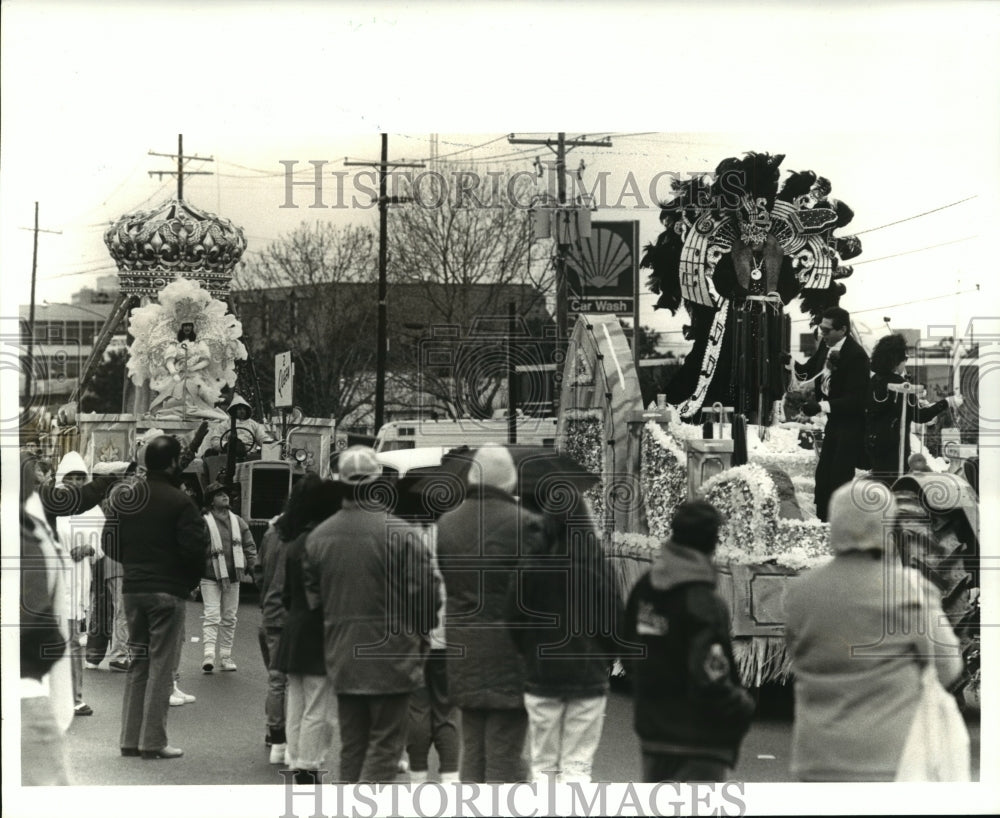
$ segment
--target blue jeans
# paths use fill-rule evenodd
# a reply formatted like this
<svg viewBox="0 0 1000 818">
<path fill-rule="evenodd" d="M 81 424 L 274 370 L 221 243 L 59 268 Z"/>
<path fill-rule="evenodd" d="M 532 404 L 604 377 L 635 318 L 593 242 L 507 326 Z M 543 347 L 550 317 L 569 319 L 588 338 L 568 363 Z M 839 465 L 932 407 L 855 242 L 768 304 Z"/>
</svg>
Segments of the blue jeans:
<svg viewBox="0 0 1000 818">
<path fill-rule="evenodd" d="M 286 673 L 273 667 L 277 654 L 282 632 L 282 628 L 266 628 L 261 625 L 257 633 L 262 657 L 268 672 L 268 688 L 265 700 L 265 710 L 266 724 L 270 731 L 280 731 L 285 729 L 285 707 L 287 680 Z"/>
<path fill-rule="evenodd" d="M 460 777 L 463 782 L 484 783 L 512 783 L 530 780 L 524 756 L 529 723 L 527 711 L 523 709 L 495 709 L 461 708 L 462 751 Z"/>
<path fill-rule="evenodd" d="M 337 695 L 337 704 L 342 743 L 340 777 L 347 784 L 362 782 L 391 783 L 398 773 L 398 763 L 405 746 L 410 693 L 378 695 Z"/>
<path fill-rule="evenodd" d="M 410 699 L 407 750 L 411 770 L 415 772 L 427 771 L 429 751 L 432 745 L 436 748 L 439 759 L 439 771 L 443 773 L 458 772 L 460 751 L 459 728 L 460 710 L 448 701 L 445 650 L 431 650 L 425 664 L 425 686 L 413 692 Z"/>
<path fill-rule="evenodd" d="M 122 595 L 128 621 L 132 662 L 125 681 L 120 747 L 144 750 L 158 750 L 167 746 L 166 723 L 179 647 L 179 636 L 183 631 L 185 601 L 169 593 L 136 593 Z"/>
</svg>

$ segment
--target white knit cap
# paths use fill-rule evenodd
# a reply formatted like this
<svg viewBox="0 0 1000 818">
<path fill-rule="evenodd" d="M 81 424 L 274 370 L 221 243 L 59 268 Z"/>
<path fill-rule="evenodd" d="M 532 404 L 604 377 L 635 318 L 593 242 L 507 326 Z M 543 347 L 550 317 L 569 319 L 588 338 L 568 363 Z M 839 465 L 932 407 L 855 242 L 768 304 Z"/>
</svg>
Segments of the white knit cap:
<svg viewBox="0 0 1000 818">
<path fill-rule="evenodd" d="M 510 493 L 514 493 L 517 483 L 517 471 L 510 452 L 507 448 L 501 445 L 484 445 L 477 450 L 472 460 L 468 480 L 470 486 L 480 485 L 493 487 Z"/>
</svg>

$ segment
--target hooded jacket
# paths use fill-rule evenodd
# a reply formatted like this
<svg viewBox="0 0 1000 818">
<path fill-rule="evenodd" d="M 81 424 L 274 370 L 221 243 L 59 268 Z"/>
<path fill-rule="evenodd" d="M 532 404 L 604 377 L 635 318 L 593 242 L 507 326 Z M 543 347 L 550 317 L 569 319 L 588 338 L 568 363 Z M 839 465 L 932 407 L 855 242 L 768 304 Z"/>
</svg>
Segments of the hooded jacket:
<svg viewBox="0 0 1000 818">
<path fill-rule="evenodd" d="M 793 728 L 791 770 L 802 781 L 893 781 L 920 696 L 922 668 L 931 660 L 943 685 L 951 683 L 963 669 L 957 640 L 942 612 L 939 593 L 915 570 L 903 566 L 892 550 L 884 551 L 885 523 L 895 515 L 888 489 L 869 480 L 840 488 L 831 499 L 831 547 L 835 554 L 834 560 L 809 570 L 791 582 L 785 597 L 786 635 L 795 681 L 795 722 Z"/>
<path fill-rule="evenodd" d="M 55 528 L 60 549 L 64 552 L 72 567 L 65 586 L 69 616 L 71 620 L 81 621 L 86 619 L 90 603 L 91 569 L 92 560 L 101 552 L 100 542 L 105 520 L 103 512 L 98 504 L 80 514 L 57 516 Z M 56 484 L 62 484 L 68 474 L 84 473 L 89 484 L 91 476 L 90 470 L 79 453 L 70 450 L 61 460 L 56 470 Z M 88 553 L 88 547 L 94 549 Z"/>
<path fill-rule="evenodd" d="M 250 414 L 249 418 L 237 420 L 235 426 L 240 430 L 244 430 L 244 434 L 238 436 L 245 444 L 247 435 L 253 438 L 253 444 L 248 448 L 252 449 L 261 446 L 267 436 L 264 427 L 252 417 L 252 407 L 239 393 L 234 393 L 226 412 L 232 411 L 234 407 L 245 406 Z M 197 456 L 203 458 L 207 451 L 219 445 L 222 437 L 231 429 L 232 420 L 230 416 L 218 421 L 208 428 L 200 446 L 198 447 Z"/>
<path fill-rule="evenodd" d="M 72 450 L 62 458 L 57 469 L 55 482 L 51 485 L 37 486 L 37 492 L 46 516 L 46 521 L 58 537 L 56 517 L 79 514 L 96 506 L 104 497 L 117 478 L 113 475 L 100 475 L 79 487 L 62 484 L 63 478 L 68 474 L 74 472 L 83 472 L 90 476 L 90 470 L 80 454 Z"/>
<path fill-rule="evenodd" d="M 629 662 L 634 682 L 635 727 L 644 752 L 716 758 L 733 767 L 742 738 L 748 730 L 755 706 L 752 698 L 739 682 L 729 635 L 730 619 L 726 605 L 716 591 L 716 573 L 709 555 L 669 540 L 655 560 L 650 571 L 641 577 L 631 593 L 626 610 L 626 639 L 644 647 L 645 656 Z"/>
</svg>

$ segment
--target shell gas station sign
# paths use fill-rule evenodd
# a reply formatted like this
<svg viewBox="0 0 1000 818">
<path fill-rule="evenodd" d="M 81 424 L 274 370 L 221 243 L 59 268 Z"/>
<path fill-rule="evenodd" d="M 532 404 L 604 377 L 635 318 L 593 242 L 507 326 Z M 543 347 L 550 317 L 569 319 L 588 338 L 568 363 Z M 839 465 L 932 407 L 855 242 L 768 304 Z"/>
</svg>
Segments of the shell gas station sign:
<svg viewBox="0 0 1000 818">
<path fill-rule="evenodd" d="M 593 222 L 589 237 L 580 239 L 568 247 L 565 259 L 567 310 L 570 317 L 580 313 L 612 313 L 625 317 L 634 318 L 637 308 L 639 265 L 638 253 L 639 221 Z"/>
</svg>

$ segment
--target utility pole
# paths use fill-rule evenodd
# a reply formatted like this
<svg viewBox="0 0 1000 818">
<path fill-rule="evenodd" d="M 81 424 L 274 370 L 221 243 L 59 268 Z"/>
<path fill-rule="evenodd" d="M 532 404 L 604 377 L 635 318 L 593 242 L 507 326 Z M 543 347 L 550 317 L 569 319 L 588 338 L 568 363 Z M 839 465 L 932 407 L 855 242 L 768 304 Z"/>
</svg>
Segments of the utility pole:
<svg viewBox="0 0 1000 818">
<path fill-rule="evenodd" d="M 575 147 L 613 147 L 609 137 L 599 140 L 588 140 L 585 135 L 567 140 L 565 132 L 559 132 L 556 139 L 536 139 L 515 137 L 512 133 L 508 138 L 509 144 L 544 145 L 554 152 L 556 157 L 555 167 L 557 186 L 558 207 L 563 208 L 566 204 L 566 154 Z M 556 316 L 558 342 L 561 348 L 568 342 L 568 310 L 565 265 L 569 243 L 560 241 L 561 235 L 557 228 L 556 237 Z"/>
<path fill-rule="evenodd" d="M 508 305 L 507 337 L 505 347 L 508 390 L 507 422 L 508 444 L 517 444 L 517 382 L 516 359 L 514 347 L 514 337 L 517 327 L 517 302 L 511 301 Z"/>
<path fill-rule="evenodd" d="M 388 134 L 381 133 L 381 157 L 379 163 L 350 161 L 345 158 L 344 166 L 356 166 L 377 167 L 379 171 L 379 194 L 378 198 L 379 214 L 378 287 L 376 342 L 376 381 L 374 431 L 377 434 L 384 421 L 386 360 L 387 356 L 387 215 L 389 204 L 401 203 L 408 200 L 402 197 L 387 197 L 387 181 L 389 168 L 425 168 L 423 163 L 388 162 Z"/>
<path fill-rule="evenodd" d="M 185 156 L 183 150 L 183 135 L 179 133 L 177 154 L 167 154 L 148 151 L 148 155 L 177 159 L 177 171 L 160 170 L 148 172 L 150 176 L 156 175 L 160 180 L 165 175 L 173 175 L 177 177 L 177 200 L 183 200 L 183 181 L 185 175 L 213 175 L 208 171 L 193 171 L 184 169 L 185 160 L 193 160 L 207 162 L 214 162 L 214 157 L 201 157 L 194 155 Z"/>
<path fill-rule="evenodd" d="M 25 408 L 30 404 L 32 389 L 32 381 L 34 361 L 33 349 L 34 345 L 35 313 L 35 304 L 37 269 L 38 237 L 39 232 L 61 235 L 61 231 L 39 229 L 39 203 L 35 201 L 34 208 L 34 227 L 21 229 L 33 229 L 33 248 L 30 293 L 27 350 L 27 363 L 25 377 Z"/>
</svg>

